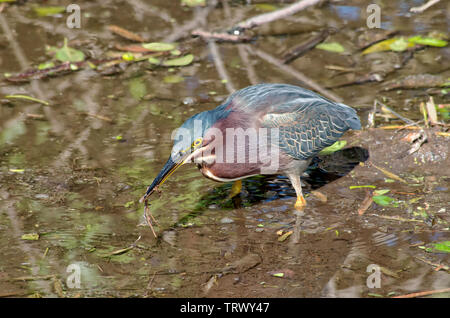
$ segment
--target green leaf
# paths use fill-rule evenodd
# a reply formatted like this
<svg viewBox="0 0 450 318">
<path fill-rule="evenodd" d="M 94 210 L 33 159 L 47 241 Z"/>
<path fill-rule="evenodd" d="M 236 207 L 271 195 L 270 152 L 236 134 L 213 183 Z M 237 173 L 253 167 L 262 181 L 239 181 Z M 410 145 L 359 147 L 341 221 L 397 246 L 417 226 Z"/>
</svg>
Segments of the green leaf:
<svg viewBox="0 0 450 318">
<path fill-rule="evenodd" d="M 181 51 L 177 49 L 173 50 L 171 50 L 170 53 L 172 55 L 177 56 L 181 55 Z"/>
<path fill-rule="evenodd" d="M 9 169 L 10 172 L 18 173 L 22 173 L 20 174 L 24 173 L 25 170 L 23 169 Z"/>
<path fill-rule="evenodd" d="M 38 65 L 38 69 L 40 70 L 50 68 L 55 66 L 55 64 L 54 63 L 50 61 L 51 62 L 45 62 Z"/>
<path fill-rule="evenodd" d="M 30 233 L 28 234 L 23 234 L 21 237 L 21 239 L 26 240 L 38 240 L 39 238 L 39 234 L 35 233 Z"/>
<path fill-rule="evenodd" d="M 148 50 L 158 52 L 172 51 L 173 50 L 176 48 L 176 45 L 172 43 L 154 42 L 150 43 L 141 44 L 143 45 L 141 46 Z"/>
<path fill-rule="evenodd" d="M 274 5 L 266 3 L 262 3 L 258 4 L 254 4 L 254 7 L 262 11 L 269 12 L 274 11 L 278 9 L 278 7 Z"/>
<path fill-rule="evenodd" d="M 389 47 L 392 51 L 399 52 L 405 51 L 409 46 L 411 42 L 407 42 L 403 37 L 401 38 L 400 38 L 390 44 Z"/>
<path fill-rule="evenodd" d="M 349 186 L 350 191 L 351 190 L 353 189 L 366 188 L 370 188 L 374 189 L 377 187 L 374 185 L 360 185 L 356 186 Z"/>
<path fill-rule="evenodd" d="M 174 84 L 179 83 L 184 81 L 184 78 L 178 75 L 167 75 L 169 76 L 165 76 L 163 80 L 165 82 L 163 83 Z"/>
<path fill-rule="evenodd" d="M 85 56 L 83 52 L 67 46 L 67 38 L 64 39 L 64 44 L 62 48 L 58 49 L 55 55 L 55 58 L 62 62 L 79 62 L 84 60 Z"/>
<path fill-rule="evenodd" d="M 206 5 L 206 0 L 181 0 L 181 4 L 184 5 L 191 7 L 204 6 Z"/>
<path fill-rule="evenodd" d="M 30 101 L 40 103 L 47 106 L 49 105 L 49 103 L 45 101 L 35 98 L 30 96 L 17 94 L 18 95 L 9 95 L 5 96 L 5 98 L 10 99 L 21 99 Z"/>
<path fill-rule="evenodd" d="M 395 37 L 377 43 L 371 46 L 364 50 L 361 54 L 363 55 L 371 53 L 386 51 L 388 51 L 392 50 L 391 44 L 392 45 L 394 45 L 394 48 L 400 48 L 400 46 L 404 43 L 399 39 L 403 39 L 401 38 Z M 415 46 L 414 45 L 414 43 L 404 41 L 406 42 L 406 48 Z"/>
<path fill-rule="evenodd" d="M 129 52 L 125 53 L 122 56 L 122 60 L 127 61 L 133 61 L 135 59 L 133 54 Z"/>
<path fill-rule="evenodd" d="M 125 208 L 129 208 L 130 206 L 134 205 L 135 202 L 133 201 L 129 201 L 125 203 L 124 206 Z"/>
<path fill-rule="evenodd" d="M 139 100 L 140 99 L 146 95 L 147 91 L 146 85 L 145 84 L 142 80 L 141 78 L 136 78 L 132 80 L 131 80 L 129 84 L 129 88 L 130 92 L 133 97 L 134 98 Z"/>
<path fill-rule="evenodd" d="M 396 201 L 394 198 L 383 195 L 375 195 L 377 196 L 373 196 L 373 201 L 377 204 L 383 206 L 388 206 L 392 204 Z"/>
<path fill-rule="evenodd" d="M 345 52 L 345 48 L 340 44 L 336 42 L 328 42 L 326 43 L 322 43 L 316 46 L 316 48 L 331 52 L 340 53 L 341 53 Z"/>
<path fill-rule="evenodd" d="M 153 57 L 149 57 L 148 60 L 150 64 L 159 65 L 161 61 L 160 60 L 160 59 Z"/>
<path fill-rule="evenodd" d="M 437 251 L 441 252 L 450 253 L 450 241 L 442 241 L 444 242 L 434 243 L 432 245 L 434 250 Z"/>
<path fill-rule="evenodd" d="M 61 13 L 65 11 L 67 9 L 63 6 L 44 6 L 40 7 L 36 7 L 32 9 L 40 16 L 49 16 Z"/>
<path fill-rule="evenodd" d="M 444 40 L 430 37 L 424 37 L 417 35 L 419 36 L 415 36 L 408 38 L 408 42 L 421 45 L 424 45 L 436 47 L 443 47 L 447 46 L 448 42 Z"/>
<path fill-rule="evenodd" d="M 323 149 L 319 154 L 323 155 L 327 155 L 335 152 L 343 148 L 347 143 L 347 141 L 345 140 L 341 140 L 336 142 L 332 145 Z"/>
<path fill-rule="evenodd" d="M 278 272 L 280 273 L 276 273 L 272 274 L 272 276 L 282 278 L 284 277 L 284 273 L 282 272 Z"/>
<path fill-rule="evenodd" d="M 374 193 L 374 195 L 378 196 L 381 195 L 385 194 L 391 191 L 389 190 L 391 189 L 378 189 L 380 190 L 375 190 Z"/>
<path fill-rule="evenodd" d="M 194 60 L 194 56 L 191 54 L 189 54 L 182 57 L 168 60 L 163 62 L 163 65 L 166 66 L 185 66 L 190 64 Z"/>
</svg>

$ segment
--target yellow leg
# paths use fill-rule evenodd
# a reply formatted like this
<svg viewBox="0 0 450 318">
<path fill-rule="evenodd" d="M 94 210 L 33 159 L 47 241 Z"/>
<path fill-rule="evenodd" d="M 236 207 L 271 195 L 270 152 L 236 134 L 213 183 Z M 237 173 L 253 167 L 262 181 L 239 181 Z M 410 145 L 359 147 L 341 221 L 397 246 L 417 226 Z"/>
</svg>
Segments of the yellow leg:
<svg viewBox="0 0 450 318">
<path fill-rule="evenodd" d="M 297 199 L 294 208 L 300 211 L 302 211 L 305 209 L 306 205 L 306 201 L 302 193 L 302 189 L 300 180 L 300 176 L 296 174 L 288 174 L 289 180 L 290 178 L 291 183 L 295 190 L 297 195 Z"/>
<path fill-rule="evenodd" d="M 230 199 L 240 194 L 240 193 L 242 189 L 242 180 L 238 180 L 234 182 L 232 187 L 231 190 L 230 195 L 229 193 L 228 199 Z"/>
<path fill-rule="evenodd" d="M 298 210 L 303 211 L 306 206 L 306 201 L 304 197 L 302 196 L 304 195 L 299 195 L 301 196 L 298 196 L 295 204 L 295 208 Z"/>
</svg>

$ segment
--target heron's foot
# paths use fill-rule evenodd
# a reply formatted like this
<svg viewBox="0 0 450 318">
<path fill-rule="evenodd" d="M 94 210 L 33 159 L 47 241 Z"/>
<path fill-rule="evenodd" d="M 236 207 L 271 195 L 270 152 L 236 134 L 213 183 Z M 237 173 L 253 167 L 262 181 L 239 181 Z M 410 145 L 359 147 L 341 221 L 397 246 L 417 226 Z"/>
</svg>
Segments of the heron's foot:
<svg viewBox="0 0 450 318">
<path fill-rule="evenodd" d="M 299 211 L 303 211 L 305 209 L 306 205 L 306 201 L 304 197 L 302 196 L 304 195 L 301 195 L 297 197 L 297 200 L 295 204 L 295 209 Z"/>
<path fill-rule="evenodd" d="M 230 192 L 227 199 L 230 199 L 237 196 L 241 193 L 242 187 L 242 180 L 238 180 L 234 182 Z"/>
</svg>

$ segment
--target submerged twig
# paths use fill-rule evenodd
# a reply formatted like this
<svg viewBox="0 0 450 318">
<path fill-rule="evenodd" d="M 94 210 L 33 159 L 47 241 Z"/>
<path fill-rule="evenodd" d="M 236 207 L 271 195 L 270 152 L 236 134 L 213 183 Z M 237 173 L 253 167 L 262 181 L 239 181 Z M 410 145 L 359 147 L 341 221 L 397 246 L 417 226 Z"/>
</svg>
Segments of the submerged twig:
<svg viewBox="0 0 450 318">
<path fill-rule="evenodd" d="M 313 48 L 325 40 L 330 34 L 336 32 L 331 27 L 330 29 L 326 29 L 321 32 L 317 35 L 307 41 L 300 44 L 290 49 L 284 54 L 282 58 L 283 60 L 283 64 L 288 64 L 296 59 L 300 57 Z"/>
<path fill-rule="evenodd" d="M 397 296 L 391 297 L 394 298 L 412 298 L 430 295 L 441 293 L 443 293 L 450 292 L 450 288 L 447 288 L 443 289 L 435 290 L 419 292 L 408 294 Z"/>
<path fill-rule="evenodd" d="M 231 83 L 230 78 L 227 72 L 216 44 L 215 41 L 209 41 L 208 44 L 209 49 L 214 61 L 215 66 L 220 77 L 223 82 L 224 82 L 227 89 L 229 93 L 234 93 L 235 89 L 234 85 Z"/>
<path fill-rule="evenodd" d="M 446 265 L 437 263 L 434 263 L 423 258 L 415 256 L 415 258 L 425 263 L 434 267 L 435 267 L 434 270 L 437 271 L 442 269 L 448 271 L 450 270 L 450 267 Z"/>
<path fill-rule="evenodd" d="M 149 208 L 148 199 L 145 199 L 144 204 L 144 216 L 146 221 L 150 228 L 152 232 L 156 239 L 157 236 L 154 230 L 153 226 L 152 221 L 155 222 L 159 227 L 159 224 L 153 216 Z"/>
<path fill-rule="evenodd" d="M 256 49 L 252 49 L 251 52 L 252 52 L 264 60 L 274 65 L 279 69 L 284 72 L 294 77 L 316 91 L 328 98 L 337 102 L 343 102 L 343 99 L 326 89 L 321 86 L 314 81 L 309 78 L 302 73 L 296 70 L 290 66 L 285 64 L 278 59 L 263 51 Z"/>
<path fill-rule="evenodd" d="M 240 44 L 242 45 L 238 45 L 238 51 L 241 59 L 245 66 L 245 67 L 249 81 L 252 85 L 254 85 L 260 82 L 260 81 L 253 65 L 248 56 L 248 51 L 247 44 Z"/>
</svg>

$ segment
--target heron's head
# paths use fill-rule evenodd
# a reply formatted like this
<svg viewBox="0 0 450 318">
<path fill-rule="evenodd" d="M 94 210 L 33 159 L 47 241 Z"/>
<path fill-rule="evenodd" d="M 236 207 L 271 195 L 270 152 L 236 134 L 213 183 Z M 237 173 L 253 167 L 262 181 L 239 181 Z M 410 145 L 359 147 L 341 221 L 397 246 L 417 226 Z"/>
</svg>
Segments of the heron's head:
<svg viewBox="0 0 450 318">
<path fill-rule="evenodd" d="M 185 121 L 172 135 L 172 139 L 174 142 L 169 159 L 167 161 L 148 189 L 141 201 L 146 199 L 157 187 L 161 185 L 180 167 L 184 164 L 192 161 L 193 158 L 197 152 L 201 152 L 203 146 L 205 132 L 214 124 L 216 117 L 209 110 L 195 115 Z"/>
</svg>

